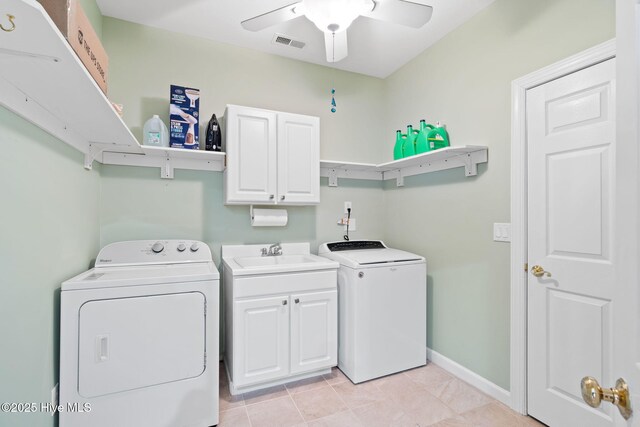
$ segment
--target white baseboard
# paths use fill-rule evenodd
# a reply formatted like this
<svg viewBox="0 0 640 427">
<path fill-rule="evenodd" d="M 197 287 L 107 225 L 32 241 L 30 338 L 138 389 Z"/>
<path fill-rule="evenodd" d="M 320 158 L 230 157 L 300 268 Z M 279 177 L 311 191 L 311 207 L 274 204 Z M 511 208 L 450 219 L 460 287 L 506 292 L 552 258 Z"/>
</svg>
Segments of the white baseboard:
<svg viewBox="0 0 640 427">
<path fill-rule="evenodd" d="M 435 351 L 427 348 L 427 356 L 428 360 L 464 381 L 509 407 L 511 406 L 511 401 L 510 392 L 502 388 L 488 380 L 465 367 Z"/>
</svg>

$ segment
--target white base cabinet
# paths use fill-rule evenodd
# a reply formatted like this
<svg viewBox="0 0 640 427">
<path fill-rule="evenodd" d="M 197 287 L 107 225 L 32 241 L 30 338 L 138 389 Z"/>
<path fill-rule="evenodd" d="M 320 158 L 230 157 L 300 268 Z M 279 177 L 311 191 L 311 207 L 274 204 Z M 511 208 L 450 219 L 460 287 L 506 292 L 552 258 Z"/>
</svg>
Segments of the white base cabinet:
<svg viewBox="0 0 640 427">
<path fill-rule="evenodd" d="M 225 363 L 230 381 L 230 392 L 236 394 L 256 390 L 299 379 L 329 373 L 331 368 L 337 365 L 338 343 L 337 286 L 337 269 L 332 269 L 271 274 L 234 276 L 233 271 L 225 261 L 223 265 L 225 332 Z"/>
<path fill-rule="evenodd" d="M 319 118 L 310 116 L 272 111 L 233 105 L 227 105 L 224 117 L 224 147 L 226 151 L 226 168 L 224 172 L 224 194 L 225 204 L 298 205 L 309 205 L 318 204 L 320 200 Z"/>
<path fill-rule="evenodd" d="M 239 362 L 234 371 L 234 385 L 239 386 L 281 378 L 289 374 L 289 345 L 290 315 L 287 294 L 269 297 L 234 301 L 232 311 L 235 328 L 234 339 L 236 358 Z"/>
<path fill-rule="evenodd" d="M 337 363 L 337 289 L 318 292 L 297 293 L 291 295 L 290 331 L 291 355 L 290 366 L 292 374 L 302 373 L 333 366 Z"/>
</svg>

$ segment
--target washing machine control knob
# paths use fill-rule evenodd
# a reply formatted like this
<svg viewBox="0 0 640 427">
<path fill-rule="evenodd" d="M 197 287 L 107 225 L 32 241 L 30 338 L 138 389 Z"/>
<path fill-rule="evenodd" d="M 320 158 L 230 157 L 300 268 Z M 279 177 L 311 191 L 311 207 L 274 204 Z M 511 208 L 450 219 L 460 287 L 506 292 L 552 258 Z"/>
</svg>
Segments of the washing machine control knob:
<svg viewBox="0 0 640 427">
<path fill-rule="evenodd" d="M 191 252 L 197 252 L 199 249 L 199 244 L 196 242 L 194 242 L 191 246 L 190 248 Z"/>
<path fill-rule="evenodd" d="M 184 243 L 180 243 L 179 245 L 178 243 L 177 250 L 180 252 L 184 252 L 186 249 L 186 245 Z"/>
<path fill-rule="evenodd" d="M 153 244 L 152 248 L 151 248 L 154 253 L 159 253 L 163 251 L 164 249 L 163 243 L 157 242 Z"/>
</svg>

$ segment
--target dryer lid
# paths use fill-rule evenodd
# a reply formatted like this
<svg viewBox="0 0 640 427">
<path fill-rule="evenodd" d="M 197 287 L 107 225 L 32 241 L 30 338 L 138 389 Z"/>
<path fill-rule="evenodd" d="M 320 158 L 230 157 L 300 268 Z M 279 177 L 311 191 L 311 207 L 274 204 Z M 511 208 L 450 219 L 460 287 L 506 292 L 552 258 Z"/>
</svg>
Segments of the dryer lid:
<svg viewBox="0 0 640 427">
<path fill-rule="evenodd" d="M 353 267 L 364 266 L 378 264 L 408 262 L 426 262 L 422 256 L 401 250 L 389 248 L 382 241 L 376 240 L 357 240 L 355 241 L 349 241 L 331 242 L 322 244 L 319 249 L 319 255 L 332 259 L 346 265 Z"/>
<path fill-rule="evenodd" d="M 382 249 L 371 249 L 345 251 L 335 255 L 349 259 L 360 265 L 366 265 L 388 263 L 392 263 L 414 261 L 424 261 L 424 258 L 415 254 L 400 250 L 388 248 Z"/>
<path fill-rule="evenodd" d="M 62 291 L 88 289 L 95 289 L 112 287 L 165 284 L 212 280 L 219 280 L 219 274 L 212 261 L 198 263 L 145 265 L 110 267 L 97 267 L 83 273 L 63 283 L 61 289 Z"/>
</svg>

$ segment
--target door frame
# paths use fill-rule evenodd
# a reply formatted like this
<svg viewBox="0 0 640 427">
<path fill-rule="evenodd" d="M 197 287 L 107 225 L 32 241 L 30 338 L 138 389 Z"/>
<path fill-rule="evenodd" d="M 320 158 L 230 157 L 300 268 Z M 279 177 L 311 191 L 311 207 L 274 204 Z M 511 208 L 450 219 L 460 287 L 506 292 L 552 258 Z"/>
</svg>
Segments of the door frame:
<svg viewBox="0 0 640 427">
<path fill-rule="evenodd" d="M 524 267 L 527 262 L 527 232 L 528 228 L 527 209 L 527 185 L 527 156 L 526 91 L 567 75 L 616 57 L 616 43 L 613 39 L 608 41 L 515 80 L 511 83 L 512 95 L 511 142 L 511 223 L 510 274 L 511 309 L 510 320 L 510 388 L 511 408 L 522 414 L 527 415 L 527 272 Z"/>
</svg>

